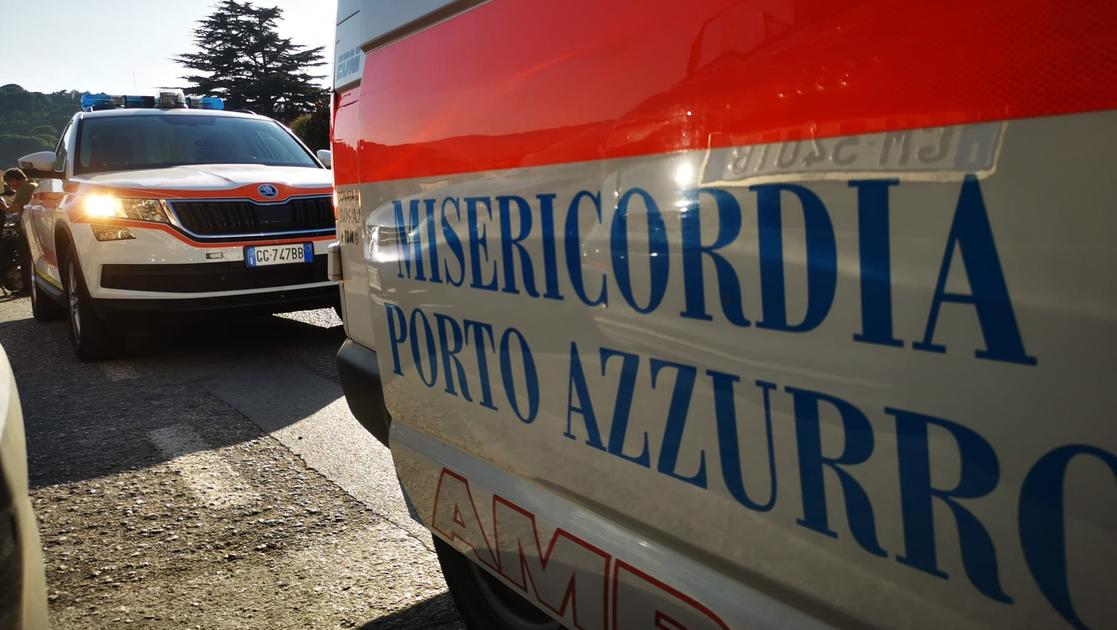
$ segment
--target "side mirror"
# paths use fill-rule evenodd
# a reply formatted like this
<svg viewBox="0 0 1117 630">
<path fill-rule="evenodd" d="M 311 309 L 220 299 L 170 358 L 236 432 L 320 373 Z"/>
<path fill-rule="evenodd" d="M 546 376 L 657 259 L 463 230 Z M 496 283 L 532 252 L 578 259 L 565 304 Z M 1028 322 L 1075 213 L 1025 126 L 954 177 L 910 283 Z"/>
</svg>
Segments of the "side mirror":
<svg viewBox="0 0 1117 630">
<path fill-rule="evenodd" d="M 58 157 L 54 151 L 41 151 L 18 158 L 18 164 L 20 168 L 26 172 L 29 177 L 38 178 L 63 178 L 63 173 L 55 170 L 55 165 Z"/>
<path fill-rule="evenodd" d="M 316 155 L 320 162 L 327 168 L 332 168 L 332 150 L 321 149 L 316 152 Z"/>
</svg>

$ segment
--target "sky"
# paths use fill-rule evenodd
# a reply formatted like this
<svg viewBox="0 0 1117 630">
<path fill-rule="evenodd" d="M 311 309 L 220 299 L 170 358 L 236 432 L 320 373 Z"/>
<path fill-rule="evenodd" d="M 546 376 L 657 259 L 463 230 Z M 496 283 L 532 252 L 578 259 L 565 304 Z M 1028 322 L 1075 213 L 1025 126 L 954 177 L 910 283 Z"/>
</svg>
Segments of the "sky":
<svg viewBox="0 0 1117 630">
<path fill-rule="evenodd" d="M 11 16 L 10 11 L 20 7 L 28 9 L 29 14 L 4 25 L 0 38 L 0 85 L 16 83 L 31 91 L 49 92 L 71 90 L 125 94 L 154 94 L 157 87 L 183 85 L 179 77 L 187 72 L 171 57 L 195 50 L 192 33 L 197 21 L 212 12 L 217 0 L 52 0 L 44 5 L 13 0 L 0 0 L 0 14 Z M 277 6 L 285 10 L 278 32 L 298 44 L 313 47 L 323 45 L 326 62 L 332 61 L 336 5 L 333 0 L 254 0 L 258 6 Z M 332 63 L 317 69 L 324 77 L 332 77 Z M 49 10 L 33 8 L 47 6 Z"/>
</svg>

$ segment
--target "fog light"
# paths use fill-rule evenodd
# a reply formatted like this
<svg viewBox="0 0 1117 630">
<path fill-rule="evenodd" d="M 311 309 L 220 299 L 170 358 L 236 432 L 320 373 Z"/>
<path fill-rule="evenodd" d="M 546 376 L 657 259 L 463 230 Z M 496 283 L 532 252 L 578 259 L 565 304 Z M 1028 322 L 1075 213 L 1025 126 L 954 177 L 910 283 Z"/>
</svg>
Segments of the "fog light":
<svg viewBox="0 0 1117 630">
<path fill-rule="evenodd" d="M 101 241 L 126 240 L 135 238 L 128 228 L 124 227 L 108 225 L 91 225 L 96 240 Z"/>
</svg>

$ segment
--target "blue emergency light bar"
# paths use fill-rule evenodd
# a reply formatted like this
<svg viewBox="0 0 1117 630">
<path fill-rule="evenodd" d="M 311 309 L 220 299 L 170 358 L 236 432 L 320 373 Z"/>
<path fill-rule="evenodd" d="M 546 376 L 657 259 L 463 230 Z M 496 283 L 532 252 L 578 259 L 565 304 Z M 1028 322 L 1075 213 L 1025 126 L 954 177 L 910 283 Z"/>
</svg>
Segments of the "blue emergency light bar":
<svg viewBox="0 0 1117 630">
<path fill-rule="evenodd" d="M 117 107 L 113 97 L 103 93 L 96 94 L 88 93 L 81 96 L 81 107 L 82 111 L 90 112 L 105 109 L 111 109 Z"/>
<path fill-rule="evenodd" d="M 155 106 L 155 101 L 154 97 L 146 96 L 126 96 L 118 97 L 122 103 L 122 107 L 127 108 L 150 108 Z"/>
<path fill-rule="evenodd" d="M 189 108 L 197 109 L 218 110 L 224 110 L 224 100 L 218 97 L 188 97 L 186 101 Z"/>
<path fill-rule="evenodd" d="M 110 95 L 103 93 L 87 93 L 82 96 L 80 102 L 82 111 L 89 112 L 111 109 L 123 108 L 127 109 L 136 108 L 162 108 L 185 107 L 197 109 L 216 110 L 224 110 L 224 100 L 218 97 L 196 97 L 181 99 L 181 93 L 161 92 L 159 97 L 136 95 Z"/>
</svg>

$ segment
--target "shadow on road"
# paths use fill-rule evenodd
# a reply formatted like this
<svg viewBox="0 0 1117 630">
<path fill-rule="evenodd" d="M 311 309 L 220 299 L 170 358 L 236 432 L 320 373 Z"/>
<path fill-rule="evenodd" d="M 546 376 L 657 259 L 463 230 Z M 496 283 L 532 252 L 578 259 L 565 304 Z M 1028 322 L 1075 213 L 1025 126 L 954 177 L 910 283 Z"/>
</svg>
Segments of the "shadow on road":
<svg viewBox="0 0 1117 630">
<path fill-rule="evenodd" d="M 248 418 L 254 413 L 266 415 L 269 430 L 293 424 L 338 400 L 342 396 L 334 365 L 334 356 L 345 335 L 331 311 L 300 314 L 300 321 L 286 316 L 269 316 L 164 327 L 153 317 L 151 336 L 132 342 L 119 358 L 97 363 L 79 363 L 71 352 L 66 323 L 40 323 L 29 318 L 11 319 L 16 305 L 7 305 L 9 321 L 0 322 L 0 340 L 12 363 L 24 411 L 27 434 L 31 488 L 93 478 L 156 465 L 174 456 L 159 450 L 148 435 L 152 430 L 184 425 L 200 437 L 198 449 L 215 449 L 259 438 L 264 432 Z M 244 400 L 256 406 L 245 412 Z"/>
<path fill-rule="evenodd" d="M 424 628 L 465 628 L 460 622 L 452 596 L 447 591 L 440 595 L 420 602 L 410 607 L 390 615 L 379 618 L 360 627 L 360 630 L 398 630 Z"/>
</svg>

